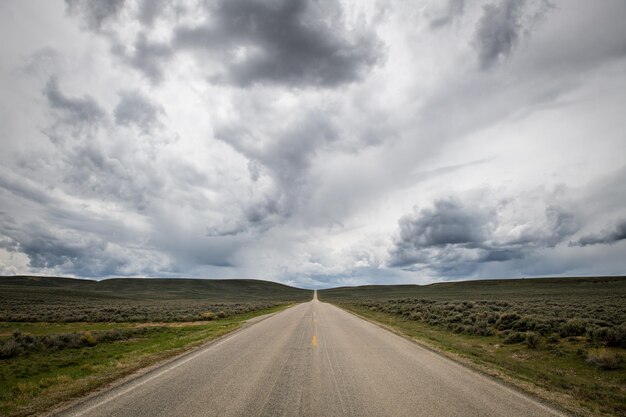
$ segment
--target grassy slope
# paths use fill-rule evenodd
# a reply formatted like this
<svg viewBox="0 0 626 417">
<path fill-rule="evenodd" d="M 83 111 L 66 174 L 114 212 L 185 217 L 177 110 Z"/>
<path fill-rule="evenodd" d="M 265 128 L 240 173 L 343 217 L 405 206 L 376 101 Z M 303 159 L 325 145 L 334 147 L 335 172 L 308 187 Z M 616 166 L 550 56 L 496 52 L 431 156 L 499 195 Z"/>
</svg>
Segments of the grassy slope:
<svg viewBox="0 0 626 417">
<path fill-rule="evenodd" d="M 544 297 L 574 298 L 592 295 L 626 295 L 626 277 L 573 277 L 571 278 L 552 278 L 501 280 L 484 280 L 438 283 L 423 286 L 417 285 L 373 285 L 353 287 L 343 287 L 317 291 L 318 295 L 328 301 L 352 301 L 362 299 L 424 298 L 443 300 L 499 300 Z"/>
<path fill-rule="evenodd" d="M 362 304 L 365 300 L 383 300 L 403 298 L 414 298 L 450 301 L 500 300 L 523 304 L 539 299 L 559 300 L 582 305 L 592 299 L 596 305 L 603 300 L 614 302 L 626 296 L 626 277 L 598 277 L 594 278 L 569 278 L 477 281 L 434 284 L 426 286 L 407 285 L 348 287 L 318 291 L 318 295 L 321 300 L 335 303 L 364 317 L 389 327 L 407 336 L 423 341 L 430 346 L 477 365 L 484 371 L 504 379 L 573 410 L 591 415 L 623 415 L 626 411 L 626 370 L 600 370 L 584 361 L 584 353 L 588 348 L 584 338 L 563 338 L 556 344 L 548 345 L 543 340 L 538 348 L 530 349 L 523 344 L 503 344 L 502 339 L 496 336 L 479 336 L 455 333 L 441 326 L 435 326 L 387 312 L 373 311 Z M 621 315 L 626 314 L 622 308 Z"/>
<path fill-rule="evenodd" d="M 226 302 L 231 301 L 238 302 L 266 300 L 277 301 L 305 301 L 312 297 L 312 291 L 287 286 L 279 283 L 257 280 L 213 280 L 191 279 L 156 279 L 116 278 L 97 281 L 79 279 L 52 277 L 14 276 L 10 277 L 0 277 L 0 292 L 23 291 L 48 297 L 56 295 L 71 295 L 102 298 L 108 297 L 153 300 L 176 300 L 180 299 L 199 300 L 210 302 Z"/>
</svg>

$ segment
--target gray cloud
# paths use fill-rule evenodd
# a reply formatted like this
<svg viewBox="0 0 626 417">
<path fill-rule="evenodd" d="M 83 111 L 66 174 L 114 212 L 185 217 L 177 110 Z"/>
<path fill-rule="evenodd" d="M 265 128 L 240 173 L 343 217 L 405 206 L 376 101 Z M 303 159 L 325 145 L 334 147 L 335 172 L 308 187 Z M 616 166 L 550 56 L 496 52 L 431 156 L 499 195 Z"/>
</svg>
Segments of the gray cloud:
<svg viewBox="0 0 626 417">
<path fill-rule="evenodd" d="M 39 271 L 54 271 L 58 273 L 92 277 L 148 273 L 155 273 L 161 263 L 145 249 L 139 249 L 127 246 L 124 251 L 117 243 L 110 242 L 112 237 L 122 240 L 127 236 L 127 232 L 117 226 L 92 217 L 58 207 L 61 203 L 49 198 L 48 211 L 41 213 L 43 218 L 25 222 L 20 222 L 4 213 L 0 213 L 0 247 L 14 253 L 22 253 L 28 257 L 29 267 Z M 22 209 L 28 212 L 33 207 L 29 204 L 22 203 Z"/>
<path fill-rule="evenodd" d="M 462 16 L 465 11 L 465 0 L 448 0 L 445 8 L 442 13 L 438 14 L 435 18 L 431 19 L 430 24 L 431 29 L 437 29 L 448 25 L 452 23 L 456 17 Z"/>
<path fill-rule="evenodd" d="M 101 121 L 105 116 L 105 112 L 92 97 L 86 95 L 82 98 L 70 97 L 61 92 L 58 82 L 57 77 L 51 77 L 48 81 L 43 92 L 48 101 L 49 106 L 59 114 L 63 122 L 76 127 L 90 127 Z"/>
<path fill-rule="evenodd" d="M 545 211 L 547 222 L 547 230 L 551 232 L 543 239 L 544 246 L 552 248 L 562 242 L 567 238 L 577 232 L 581 227 L 580 223 L 573 212 L 564 209 L 558 206 L 548 206 Z"/>
<path fill-rule="evenodd" d="M 309 196 L 310 187 L 308 174 L 311 166 L 318 154 L 332 145 L 339 137 L 336 120 L 325 111 L 315 108 L 299 108 L 300 114 L 287 118 L 280 124 L 274 126 L 271 122 L 272 115 L 267 119 L 255 121 L 256 129 L 252 129 L 243 120 L 252 120 L 259 116 L 252 113 L 257 106 L 253 104 L 252 109 L 240 108 L 241 118 L 216 128 L 216 137 L 230 146 L 248 159 L 248 168 L 251 180 L 256 182 L 263 176 L 271 181 L 273 188 L 260 198 L 249 201 L 242 210 L 245 221 L 254 227 L 267 226 L 267 222 L 279 222 L 290 217 L 295 212 L 299 211 Z"/>
<path fill-rule="evenodd" d="M 613 244 L 622 240 L 626 240 L 626 220 L 621 220 L 623 221 L 618 222 L 615 227 L 611 230 L 606 230 L 601 233 L 595 234 L 591 234 L 583 236 L 576 241 L 570 243 L 570 246 L 585 246 L 601 244 Z"/>
<path fill-rule="evenodd" d="M 67 13 L 71 15 L 75 15 L 80 17 L 85 28 L 96 32 L 100 31 L 105 23 L 114 19 L 124 7 L 125 0 L 90 1 L 88 0 L 65 0 Z"/>
<path fill-rule="evenodd" d="M 152 26 L 157 18 L 163 11 L 163 9 L 168 8 L 168 0 L 143 0 L 140 4 L 138 15 L 138 17 L 141 23 L 147 26 Z"/>
<path fill-rule="evenodd" d="M 150 80 L 153 84 L 157 84 L 163 80 L 165 63 L 174 56 L 175 52 L 169 44 L 161 42 L 150 41 L 147 37 L 145 33 L 140 33 L 134 42 L 132 51 L 128 51 L 124 43 L 114 39 L 111 51 L 126 64 L 138 70 Z"/>
<path fill-rule="evenodd" d="M 473 44 L 478 53 L 479 64 L 481 69 L 487 69 L 509 57 L 520 41 L 522 37 L 528 37 L 537 24 L 544 20 L 547 13 L 555 7 L 551 0 L 500 0 L 500 2 L 483 6 L 483 13 L 476 26 L 474 35 Z"/>
<path fill-rule="evenodd" d="M 149 203 L 149 196 L 160 190 L 163 182 L 156 173 L 151 157 L 159 146 L 168 142 L 159 135 L 155 135 L 150 142 L 137 142 L 132 146 L 139 155 L 133 155 L 127 151 L 132 147 L 115 145 L 123 138 L 110 122 L 104 109 L 91 97 L 86 95 L 81 98 L 68 96 L 59 87 L 57 79 L 52 77 L 43 89 L 51 112 L 51 120 L 43 131 L 55 146 L 58 168 L 54 176 L 67 187 L 66 192 L 82 197 L 90 197 L 115 201 L 143 211 Z M 114 113 L 117 124 L 123 126 L 135 125 L 143 133 L 149 133 L 153 128 L 158 127 L 158 118 L 162 110 L 139 93 L 121 92 L 121 99 Z"/>
<path fill-rule="evenodd" d="M 499 61 L 507 57 L 519 41 L 521 29 L 521 25 L 520 21 L 522 14 L 525 0 L 503 0 L 498 4 L 489 4 L 484 6 L 482 16 L 478 23 L 475 34 L 474 44 L 478 51 L 480 67 L 484 69 L 488 68 Z"/>
<path fill-rule="evenodd" d="M 418 263 L 431 262 L 433 249 L 439 252 L 439 258 L 450 258 L 449 247 L 474 249 L 485 241 L 489 232 L 489 214 L 481 211 L 464 207 L 459 201 L 451 199 L 435 201 L 433 209 L 428 208 L 416 211 L 403 217 L 398 221 L 399 229 L 399 234 L 390 253 L 389 265 L 393 267 L 404 267 Z"/>
<path fill-rule="evenodd" d="M 120 101 L 114 111 L 115 122 L 119 125 L 124 126 L 135 126 L 140 129 L 143 133 L 148 133 L 158 126 L 160 116 L 164 114 L 163 107 L 152 102 L 144 95 L 136 91 L 125 91 L 120 94 Z"/>
<path fill-rule="evenodd" d="M 378 61 L 380 53 L 380 42 L 373 32 L 362 29 L 349 31 L 342 27 L 340 20 L 341 12 L 340 5 L 333 0 L 314 3 L 303 0 L 261 1 L 252 2 L 244 0 L 221 0 L 209 5 L 209 17 L 203 25 L 178 27 L 175 32 L 174 46 L 203 51 L 219 55 L 226 68 L 220 73 L 211 77 L 214 81 L 243 86 L 258 83 L 281 84 L 296 86 L 323 86 L 330 87 L 357 80 Z"/>
<path fill-rule="evenodd" d="M 529 225 L 523 233 L 514 235 L 509 232 L 502 234 L 503 229 L 513 229 L 513 225 L 507 223 L 500 212 L 503 207 L 478 205 L 475 201 L 465 205 L 456 199 L 436 200 L 432 208 L 427 208 L 405 215 L 398 221 L 399 232 L 389 253 L 388 266 L 406 268 L 410 270 L 430 269 L 447 276 L 461 276 L 469 274 L 476 270 L 481 263 L 502 262 L 523 258 L 535 250 L 542 248 L 553 248 L 578 231 L 580 227 L 576 217 L 569 211 L 555 205 L 549 205 L 545 210 L 545 219 L 541 224 Z M 511 202 L 502 202 L 498 204 L 507 205 Z"/>
<path fill-rule="evenodd" d="M 171 7 L 162 1 L 147 1 L 129 7 L 128 14 L 142 25 L 130 49 L 111 24 L 106 31 L 102 29 L 106 22 L 115 22 L 125 4 L 123 0 L 101 4 L 76 0 L 67 0 L 67 13 L 80 18 L 83 28 L 104 35 L 111 44 L 111 52 L 124 63 L 138 70 L 155 84 L 163 80 L 166 67 L 173 57 L 182 52 L 192 53 L 210 82 L 245 87 L 254 84 L 285 85 L 299 87 L 332 87 L 359 80 L 380 61 L 383 53 L 382 43 L 374 31 L 362 24 L 349 28 L 344 25 L 341 4 L 336 0 L 324 0 L 316 3 L 303 0 L 215 0 L 192 5 Z M 167 41 L 151 39 L 148 35 L 156 18 L 170 18 L 171 35 Z M 195 24 L 179 23 L 192 16 Z"/>
<path fill-rule="evenodd" d="M 435 202 L 433 209 L 424 209 L 417 213 L 401 218 L 399 222 L 400 230 L 400 243 L 410 243 L 412 247 L 418 249 L 436 246 L 442 246 L 450 244 L 456 244 L 469 245 L 484 240 L 485 230 L 488 220 L 488 215 L 479 211 L 471 211 L 461 205 L 458 201 L 450 200 L 440 200 Z"/>
</svg>

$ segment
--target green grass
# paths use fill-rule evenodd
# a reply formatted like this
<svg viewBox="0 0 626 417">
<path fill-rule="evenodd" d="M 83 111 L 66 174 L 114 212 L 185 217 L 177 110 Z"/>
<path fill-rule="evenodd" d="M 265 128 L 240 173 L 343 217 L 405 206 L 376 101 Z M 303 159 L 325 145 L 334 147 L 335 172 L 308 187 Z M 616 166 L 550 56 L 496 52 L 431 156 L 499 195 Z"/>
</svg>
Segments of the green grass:
<svg viewBox="0 0 626 417">
<path fill-rule="evenodd" d="M 626 415 L 626 380 L 624 335 L 626 318 L 626 279 L 622 277 L 572 278 L 478 281 L 436 284 L 425 286 L 371 286 L 318 291 L 319 300 L 331 302 L 464 361 L 468 361 L 486 372 L 504 379 L 583 415 Z"/>
<path fill-rule="evenodd" d="M 17 329 L 23 333 L 37 336 L 59 334 L 88 331 L 103 331 L 115 329 L 136 327 L 136 323 L 117 323 L 113 322 L 93 323 L 76 322 L 68 323 L 25 322 L 0 322 L 0 340 L 10 337 Z"/>
<path fill-rule="evenodd" d="M 4 416 L 23 416 L 46 410 L 58 403 L 77 397 L 139 369 L 180 353 L 190 348 L 201 344 L 239 328 L 250 318 L 284 309 L 289 304 L 282 304 L 277 306 L 203 323 L 181 323 L 163 324 L 153 327 L 146 333 L 129 339 L 99 343 L 92 347 L 83 347 L 71 349 L 36 351 L 0 361 L 0 414 Z M 100 331 L 133 326 L 129 323 L 84 323 L 56 324 L 51 327 L 48 323 L 3 323 L 0 327 L 5 334 L 19 329 L 23 334 L 42 335 L 65 332 Z"/>
</svg>

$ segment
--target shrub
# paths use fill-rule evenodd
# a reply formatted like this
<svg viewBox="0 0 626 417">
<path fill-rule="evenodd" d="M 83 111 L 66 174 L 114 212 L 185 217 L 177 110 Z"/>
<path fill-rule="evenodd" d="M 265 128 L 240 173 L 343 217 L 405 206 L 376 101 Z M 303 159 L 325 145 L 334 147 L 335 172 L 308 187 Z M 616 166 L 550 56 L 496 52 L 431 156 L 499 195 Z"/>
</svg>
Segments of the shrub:
<svg viewBox="0 0 626 417">
<path fill-rule="evenodd" d="M 216 319 L 216 315 L 214 312 L 210 311 L 207 311 L 203 313 L 202 312 L 201 316 L 203 320 L 212 320 Z"/>
<path fill-rule="evenodd" d="M 97 343 L 96 339 L 88 330 L 81 335 L 80 340 L 83 345 L 90 346 L 95 346 Z"/>
<path fill-rule="evenodd" d="M 583 320 L 579 319 L 570 319 L 562 325 L 560 333 L 562 337 L 569 337 L 580 336 L 585 334 L 586 328 L 586 324 Z"/>
<path fill-rule="evenodd" d="M 513 323 L 520 319 L 520 318 L 519 314 L 515 313 L 502 313 L 499 317 L 496 322 L 496 328 L 500 330 L 504 330 L 513 328 Z"/>
<path fill-rule="evenodd" d="M 472 334 L 482 336 L 490 336 L 494 334 L 494 332 L 488 325 L 486 321 L 477 321 L 474 325 L 469 328 L 470 330 L 470 334 Z"/>
<path fill-rule="evenodd" d="M 12 357 L 17 356 L 22 352 L 20 345 L 13 339 L 9 339 L 5 341 L 0 345 L 0 359 L 7 359 Z"/>
<path fill-rule="evenodd" d="M 606 341 L 608 346 L 619 347 L 626 348 L 626 328 L 625 324 L 620 326 L 608 329 L 606 336 Z"/>
<path fill-rule="evenodd" d="M 559 337 L 557 334 L 553 333 L 554 334 L 549 335 L 547 339 L 546 340 L 547 343 L 552 344 L 557 344 L 559 341 Z"/>
<path fill-rule="evenodd" d="M 622 367 L 624 362 L 624 358 L 617 352 L 611 351 L 605 348 L 598 348 L 596 349 L 590 349 L 587 353 L 586 361 L 591 364 L 596 366 L 601 369 L 608 370 L 618 369 Z"/>
<path fill-rule="evenodd" d="M 220 310 L 217 314 L 218 319 L 219 318 L 223 318 L 227 317 L 227 315 L 225 311 L 224 310 Z"/>
<path fill-rule="evenodd" d="M 505 338 L 503 342 L 506 344 L 513 344 L 522 342 L 525 340 L 525 336 L 523 333 L 517 332 L 510 332 Z"/>
<path fill-rule="evenodd" d="M 533 332 L 527 332 L 525 336 L 524 342 L 529 348 L 534 349 L 538 346 L 540 339 L 538 334 Z"/>
<path fill-rule="evenodd" d="M 81 337 L 82 336 L 77 333 L 71 333 L 67 334 L 64 334 L 60 335 L 61 340 L 64 348 L 79 348 L 81 345 Z"/>
</svg>

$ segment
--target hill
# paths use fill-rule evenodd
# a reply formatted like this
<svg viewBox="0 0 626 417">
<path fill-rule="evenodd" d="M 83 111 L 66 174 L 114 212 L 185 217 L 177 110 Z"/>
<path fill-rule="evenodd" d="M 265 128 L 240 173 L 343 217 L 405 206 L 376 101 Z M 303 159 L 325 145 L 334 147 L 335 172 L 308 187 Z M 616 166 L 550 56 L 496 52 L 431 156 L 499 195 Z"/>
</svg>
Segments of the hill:
<svg viewBox="0 0 626 417">
<path fill-rule="evenodd" d="M 250 280 L 156 279 L 118 278 L 99 281 L 55 277 L 14 276 L 0 278 L 0 321 L 39 322 L 69 322 L 88 321 L 92 322 L 185 321 L 200 320 L 210 312 L 226 316 L 247 312 L 287 303 L 307 301 L 312 298 L 312 291 L 295 288 L 274 282 Z"/>
<path fill-rule="evenodd" d="M 559 298 L 575 298 L 592 296 L 626 296 L 626 277 L 580 277 L 480 280 L 436 283 L 428 285 L 373 285 L 335 288 L 317 291 L 319 298 L 324 301 L 343 301 L 373 299 L 419 298 L 425 298 L 437 300 L 484 300 L 538 298 L 557 296 Z"/>
<path fill-rule="evenodd" d="M 142 279 L 134 278 L 115 278 L 98 281 L 81 279 L 54 277 L 24 276 L 12 276 L 8 277 L 0 277 L 0 298 L 8 293 L 14 294 L 17 292 L 44 295 L 60 295 L 68 297 L 109 298 L 119 299 L 129 298 L 135 300 L 198 300 L 216 302 L 269 301 L 305 301 L 312 298 L 312 291 L 292 287 L 274 282 L 246 279 L 219 280 L 199 279 L 149 278 Z"/>
</svg>

